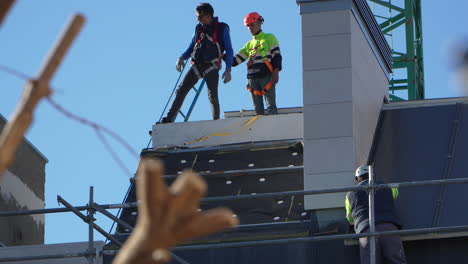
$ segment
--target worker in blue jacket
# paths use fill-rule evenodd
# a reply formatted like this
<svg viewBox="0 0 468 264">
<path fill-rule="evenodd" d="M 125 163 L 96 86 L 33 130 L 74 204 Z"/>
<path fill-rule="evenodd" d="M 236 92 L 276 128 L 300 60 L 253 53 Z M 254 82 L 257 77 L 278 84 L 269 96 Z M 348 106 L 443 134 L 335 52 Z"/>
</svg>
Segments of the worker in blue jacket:
<svg viewBox="0 0 468 264">
<path fill-rule="evenodd" d="M 395 211 L 394 201 L 398 195 L 398 188 L 384 188 L 376 190 L 374 199 L 375 217 L 375 231 L 389 231 L 401 229 L 401 223 Z M 351 224 L 354 224 L 355 233 L 365 233 L 369 232 L 369 196 L 366 190 L 347 192 L 345 201 L 346 217 Z M 391 235 L 389 236 L 379 236 L 376 240 L 376 263 L 397 264 L 407 263 L 403 246 L 399 235 Z M 359 238 L 361 264 L 365 264 L 370 263 L 369 239 L 367 237 Z M 355 173 L 355 180 L 358 186 L 369 185 L 369 175 L 368 166 L 359 166 Z"/>
<path fill-rule="evenodd" d="M 166 117 L 162 119 L 161 123 L 169 123 L 174 122 L 186 96 L 192 87 L 197 83 L 199 79 L 204 78 L 206 82 L 208 90 L 208 95 L 212 110 L 212 119 L 217 120 L 220 116 L 220 108 L 218 96 L 218 90 L 219 72 L 224 55 L 226 68 L 222 76 L 224 83 L 228 83 L 231 79 L 231 68 L 233 60 L 233 51 L 230 37 L 229 26 L 225 23 L 218 21 L 218 17 L 214 17 L 214 8 L 208 3 L 201 3 L 196 8 L 196 13 L 199 24 L 196 26 L 194 35 L 187 50 L 178 58 L 176 65 L 176 70 L 180 72 L 183 70 L 186 60 L 190 58 L 192 63 L 189 70 L 177 90 L 175 99 Z"/>
</svg>

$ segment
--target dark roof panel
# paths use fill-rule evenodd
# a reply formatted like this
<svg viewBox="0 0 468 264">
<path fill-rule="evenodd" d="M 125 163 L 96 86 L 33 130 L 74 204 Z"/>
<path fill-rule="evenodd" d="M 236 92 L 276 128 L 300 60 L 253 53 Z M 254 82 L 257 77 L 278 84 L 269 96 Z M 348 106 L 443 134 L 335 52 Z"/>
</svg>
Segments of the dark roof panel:
<svg viewBox="0 0 468 264">
<path fill-rule="evenodd" d="M 167 176 L 165 176 L 167 184 L 171 184 L 183 170 L 192 168 L 201 174 L 208 184 L 208 190 L 207 197 L 227 196 L 275 192 L 303 190 L 303 147 L 300 141 L 295 140 L 291 141 L 284 141 L 253 143 L 205 148 L 183 149 L 148 149 L 143 151 L 142 157 L 156 157 L 161 159 L 165 162 Z M 307 219 L 308 215 L 303 210 L 303 196 L 298 197 L 283 197 L 214 202 L 204 202 L 201 206 L 201 211 L 222 206 L 228 206 L 240 220 L 241 224 L 256 224 L 261 223 L 294 221 Z M 136 208 L 128 208 L 123 210 L 120 218 L 133 226 L 137 217 Z M 135 189 L 132 183 L 129 194 L 125 202 L 135 202 Z M 129 233 L 125 228 L 119 225 L 117 229 L 117 233 Z"/>
<path fill-rule="evenodd" d="M 375 164 L 375 171 L 377 178 L 389 183 L 466 177 L 468 163 L 462 161 L 468 155 L 468 139 L 462 135 L 467 132 L 468 120 L 468 113 L 464 104 L 448 104 L 450 105 L 429 106 L 413 108 L 390 109 L 382 112 L 382 118 L 375 142 L 375 151 L 369 160 Z M 467 185 L 449 186 L 434 185 L 421 187 L 402 188 L 396 204 L 405 229 L 438 226 L 450 226 L 468 222 L 468 211 L 460 210 L 462 197 L 466 197 L 468 190 Z M 452 162 L 450 152 L 455 149 L 454 162 Z"/>
</svg>

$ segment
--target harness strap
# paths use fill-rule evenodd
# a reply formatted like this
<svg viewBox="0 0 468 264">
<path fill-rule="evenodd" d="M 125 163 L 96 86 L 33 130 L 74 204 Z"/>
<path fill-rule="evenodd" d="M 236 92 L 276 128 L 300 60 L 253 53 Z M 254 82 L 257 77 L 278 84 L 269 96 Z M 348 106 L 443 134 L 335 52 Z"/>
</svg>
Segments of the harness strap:
<svg viewBox="0 0 468 264">
<path fill-rule="evenodd" d="M 195 42 L 200 43 L 201 41 L 201 34 L 204 33 L 205 33 L 204 36 L 210 41 L 215 44 L 218 50 L 219 57 L 214 59 L 211 61 L 209 62 L 211 63 L 215 66 L 220 69 L 220 66 L 222 62 L 222 53 L 221 48 L 218 41 L 218 33 L 219 25 L 220 25 L 219 21 L 216 21 L 214 25 L 213 37 L 210 36 L 201 30 L 199 30 L 197 36 L 197 41 Z M 207 73 L 212 70 L 214 70 L 210 67 L 208 72 L 204 71 Z"/>
<path fill-rule="evenodd" d="M 264 62 L 270 71 L 271 72 L 273 73 L 274 70 L 272 64 L 266 59 L 264 59 Z"/>
<path fill-rule="evenodd" d="M 271 81 L 267 83 L 263 89 L 263 90 L 259 91 L 261 90 L 255 90 L 248 86 L 247 85 L 247 90 L 254 94 L 255 95 L 259 96 L 261 95 L 265 95 L 273 86 L 274 85 Z"/>
<path fill-rule="evenodd" d="M 201 74 L 200 72 L 196 65 L 197 64 L 192 64 L 191 67 L 193 70 L 198 79 L 204 78 L 207 74 L 213 70 L 217 70 L 219 66 L 213 65 L 209 67 L 204 71 Z"/>
<path fill-rule="evenodd" d="M 198 78 L 199 79 L 203 78 L 202 77 L 197 67 L 196 68 L 196 64 L 192 64 L 192 66 L 191 66 L 195 74 Z"/>
<path fill-rule="evenodd" d="M 247 85 L 247 90 L 254 94 L 255 95 L 260 96 L 265 94 L 263 91 L 255 90 L 248 86 Z"/>
</svg>

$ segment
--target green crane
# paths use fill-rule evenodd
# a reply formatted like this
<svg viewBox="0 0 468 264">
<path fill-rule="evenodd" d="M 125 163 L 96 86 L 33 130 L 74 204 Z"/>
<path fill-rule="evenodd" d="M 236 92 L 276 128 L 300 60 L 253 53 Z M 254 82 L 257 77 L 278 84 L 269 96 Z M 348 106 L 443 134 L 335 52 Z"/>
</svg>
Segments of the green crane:
<svg viewBox="0 0 468 264">
<path fill-rule="evenodd" d="M 393 73 L 389 85 L 390 95 L 390 99 L 394 101 L 405 100 L 420 100 L 425 98 L 424 89 L 424 77 L 423 56 L 422 33 L 421 4 L 421 0 L 367 0 L 378 22 L 392 49 L 393 54 Z"/>
</svg>

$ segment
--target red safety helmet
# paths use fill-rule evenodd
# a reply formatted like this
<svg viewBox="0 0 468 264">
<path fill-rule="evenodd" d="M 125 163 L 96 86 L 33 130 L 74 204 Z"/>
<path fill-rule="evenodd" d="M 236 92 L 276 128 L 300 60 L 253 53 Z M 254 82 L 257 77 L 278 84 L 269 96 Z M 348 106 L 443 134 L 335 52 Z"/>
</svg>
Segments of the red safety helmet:
<svg viewBox="0 0 468 264">
<path fill-rule="evenodd" d="M 247 25 L 256 21 L 259 20 L 262 22 L 264 21 L 263 17 L 258 13 L 256 12 L 252 12 L 248 14 L 244 17 L 244 25 L 247 26 Z"/>
</svg>

